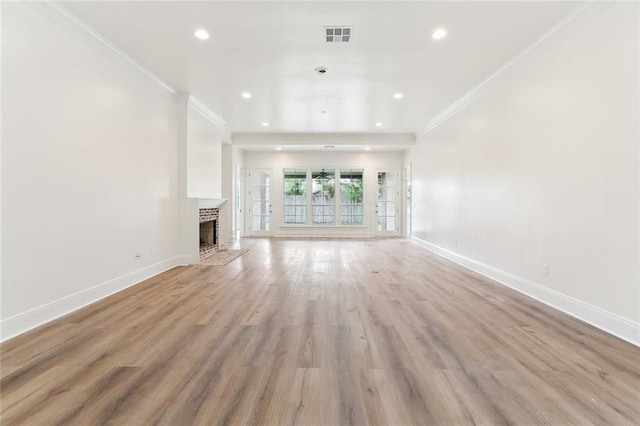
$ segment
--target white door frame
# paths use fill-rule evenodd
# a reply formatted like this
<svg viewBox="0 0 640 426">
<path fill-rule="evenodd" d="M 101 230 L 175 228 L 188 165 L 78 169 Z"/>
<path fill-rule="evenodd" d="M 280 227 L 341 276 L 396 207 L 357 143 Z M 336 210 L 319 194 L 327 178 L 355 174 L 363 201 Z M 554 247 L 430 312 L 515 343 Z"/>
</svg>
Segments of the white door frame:
<svg viewBox="0 0 640 426">
<path fill-rule="evenodd" d="M 408 164 L 403 167 L 403 188 L 402 192 L 403 204 L 403 213 L 402 215 L 403 219 L 402 234 L 404 238 L 411 238 L 411 219 L 412 195 L 411 190 L 412 184 L 411 163 Z"/>
<path fill-rule="evenodd" d="M 270 236 L 273 229 L 273 174 L 272 169 L 264 168 L 247 169 L 246 187 L 245 210 L 245 223 L 246 235 L 251 236 Z M 268 202 L 268 225 L 266 230 L 261 229 L 257 230 L 253 229 L 253 216 L 254 200 L 252 192 L 256 190 L 253 185 L 252 176 L 253 173 L 263 173 L 265 172 L 269 173 Z M 267 202 L 267 200 L 259 200 L 262 202 Z"/>
<path fill-rule="evenodd" d="M 233 234 L 234 241 L 244 236 L 244 201 L 245 199 L 244 194 L 245 190 L 244 185 L 244 167 L 241 165 L 237 165 L 236 170 L 236 184 L 234 189 L 235 191 L 235 207 L 234 205 L 235 213 L 235 223 L 234 236 Z"/>
<path fill-rule="evenodd" d="M 400 192 L 402 183 L 400 173 L 398 169 L 376 169 L 375 176 L 375 186 L 374 209 L 374 232 L 376 236 L 398 236 L 400 231 L 402 219 L 401 214 L 402 198 L 401 200 Z M 378 176 L 380 172 L 391 173 L 395 179 L 393 188 L 394 196 L 394 230 L 379 230 L 378 217 L 379 212 L 378 195 L 379 186 L 378 181 Z"/>
</svg>

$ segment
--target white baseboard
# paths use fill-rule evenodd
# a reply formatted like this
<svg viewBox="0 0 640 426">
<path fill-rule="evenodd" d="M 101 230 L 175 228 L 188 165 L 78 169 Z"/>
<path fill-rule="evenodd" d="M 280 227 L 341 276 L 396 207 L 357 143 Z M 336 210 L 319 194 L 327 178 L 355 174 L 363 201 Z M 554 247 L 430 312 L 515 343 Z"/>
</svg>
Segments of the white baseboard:
<svg viewBox="0 0 640 426">
<path fill-rule="evenodd" d="M 197 255 L 180 255 L 176 257 L 177 261 L 176 265 L 185 266 L 191 265 L 195 265 L 199 264 L 199 256 Z"/>
<path fill-rule="evenodd" d="M 438 255 L 476 272 L 552 307 L 579 319 L 604 331 L 640 347 L 640 324 L 579 300 L 513 274 L 456 253 L 416 237 L 412 237 L 411 241 L 417 245 L 426 249 Z"/>
<path fill-rule="evenodd" d="M 6 319 L 0 322 L 0 341 L 4 341 L 58 318 L 80 309 L 88 305 L 175 267 L 179 264 L 179 256 L 176 256 L 145 267 L 109 281 L 97 285 L 30 310 Z"/>
</svg>

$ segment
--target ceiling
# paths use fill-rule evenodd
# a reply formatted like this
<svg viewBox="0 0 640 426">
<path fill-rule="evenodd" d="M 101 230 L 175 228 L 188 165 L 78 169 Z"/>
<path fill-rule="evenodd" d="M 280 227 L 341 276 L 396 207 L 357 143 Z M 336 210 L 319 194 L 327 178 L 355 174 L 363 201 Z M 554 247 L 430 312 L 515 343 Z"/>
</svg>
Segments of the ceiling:
<svg viewBox="0 0 640 426">
<path fill-rule="evenodd" d="M 68 9 L 176 90 L 190 93 L 226 122 L 230 133 L 244 134 L 263 133 L 262 144 L 277 144 L 277 134 L 415 134 L 432 119 L 486 78 L 577 6 L 577 2 L 451 2 L 365 2 L 300 1 L 222 2 L 83 2 L 62 2 Z M 352 26 L 350 43 L 326 43 L 324 36 L 324 26 Z M 200 27 L 210 34 L 209 40 L 198 40 L 193 34 Z M 433 39 L 432 34 L 436 28 L 446 28 L 447 36 L 440 40 Z M 319 65 L 328 68 L 324 75 L 314 71 Z M 382 138 L 379 146 L 390 147 L 389 139 Z M 243 92 L 251 92 L 251 99 L 241 98 Z M 394 99 L 394 93 L 403 93 L 403 99 Z M 301 144 L 314 144 L 309 139 Z"/>
</svg>

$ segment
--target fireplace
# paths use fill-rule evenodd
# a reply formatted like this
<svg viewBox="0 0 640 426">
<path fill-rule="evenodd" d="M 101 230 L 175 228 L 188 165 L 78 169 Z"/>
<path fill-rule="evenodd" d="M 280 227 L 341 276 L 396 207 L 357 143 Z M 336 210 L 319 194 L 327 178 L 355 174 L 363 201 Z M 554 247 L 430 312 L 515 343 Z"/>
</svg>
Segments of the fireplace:
<svg viewBox="0 0 640 426">
<path fill-rule="evenodd" d="M 217 231 L 216 233 L 217 220 L 200 223 L 200 251 L 213 247 L 217 244 Z"/>
<path fill-rule="evenodd" d="M 199 216 L 200 227 L 199 236 L 199 254 L 200 260 L 213 252 L 219 249 L 219 208 L 205 208 L 200 209 Z"/>
</svg>

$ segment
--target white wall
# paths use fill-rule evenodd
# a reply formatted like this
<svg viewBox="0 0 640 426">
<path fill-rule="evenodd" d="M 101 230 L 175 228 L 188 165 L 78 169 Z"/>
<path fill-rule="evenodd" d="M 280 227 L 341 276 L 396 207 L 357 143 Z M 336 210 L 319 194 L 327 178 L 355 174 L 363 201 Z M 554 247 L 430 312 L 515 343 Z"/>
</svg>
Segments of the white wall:
<svg viewBox="0 0 640 426">
<path fill-rule="evenodd" d="M 227 202 L 223 204 L 223 209 L 224 219 L 221 223 L 221 236 L 220 247 L 225 250 L 233 241 L 234 194 L 233 187 L 234 183 L 233 148 L 230 144 L 222 144 L 221 165 L 221 193 L 223 198 L 227 199 Z"/>
<path fill-rule="evenodd" d="M 254 152 L 246 151 L 244 157 L 245 175 L 252 169 L 272 169 L 272 221 L 273 227 L 271 236 L 335 236 L 370 237 L 374 235 L 376 222 L 374 212 L 377 190 L 377 170 L 394 170 L 400 173 L 403 162 L 403 152 Z M 282 206 L 283 171 L 284 167 L 291 168 L 363 168 L 365 193 L 364 201 L 365 207 L 365 227 L 335 226 L 311 226 L 303 227 L 296 225 L 283 225 Z M 248 228 L 250 221 L 248 205 L 245 204 L 245 233 L 249 233 Z M 249 179 L 245 176 L 245 186 L 251 185 Z"/>
<path fill-rule="evenodd" d="M 639 230 L 639 127 L 638 4 L 619 3 L 608 6 L 592 17 L 593 9 L 575 22 L 569 30 L 556 33 L 548 44 L 494 81 L 480 98 L 419 139 L 417 145 L 406 155 L 413 165 L 413 234 L 424 245 L 629 340 L 639 343 L 638 324 L 640 319 Z M 542 274 L 542 264 L 549 266 L 548 277 Z"/>
<path fill-rule="evenodd" d="M 210 199 L 222 199 L 222 172 L 221 168 L 222 154 L 222 139 L 220 128 L 193 109 L 189 108 L 187 117 L 187 197 Z"/>
<path fill-rule="evenodd" d="M 231 201 L 233 206 L 233 235 L 234 241 L 240 232 L 240 236 L 244 236 L 244 194 L 242 189 L 238 190 L 240 188 L 244 188 L 244 152 L 236 146 L 232 146 L 233 170 L 233 197 Z"/>
<path fill-rule="evenodd" d="M 7 338 L 175 265 L 177 252 L 177 184 L 176 105 L 174 99 L 141 73 L 114 55 L 97 48 L 85 35 L 68 30 L 31 4 L 2 2 L 2 206 L 2 339 Z"/>
</svg>

